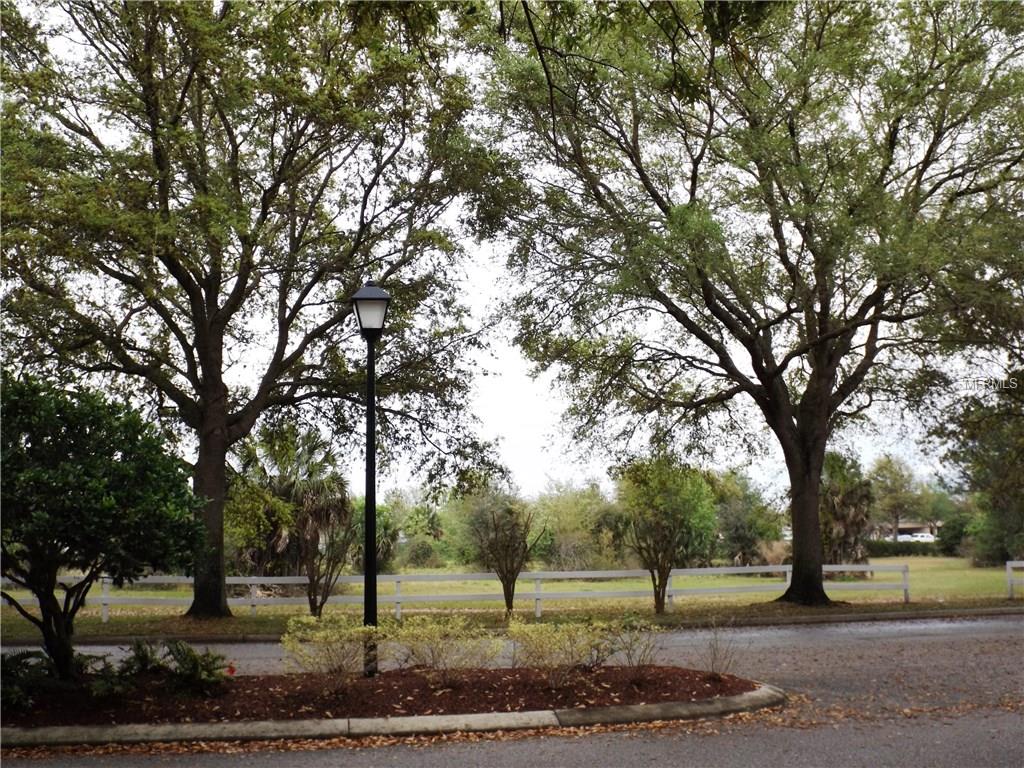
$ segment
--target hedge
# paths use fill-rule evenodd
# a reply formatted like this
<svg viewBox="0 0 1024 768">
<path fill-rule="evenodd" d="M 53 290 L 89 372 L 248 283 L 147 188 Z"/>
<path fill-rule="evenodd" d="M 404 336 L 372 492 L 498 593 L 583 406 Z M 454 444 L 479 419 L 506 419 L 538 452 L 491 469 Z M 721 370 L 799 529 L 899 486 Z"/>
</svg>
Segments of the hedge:
<svg viewBox="0 0 1024 768">
<path fill-rule="evenodd" d="M 917 542 L 894 542 L 890 540 L 868 540 L 865 545 L 869 557 L 930 556 L 942 556 L 937 543 Z"/>
</svg>

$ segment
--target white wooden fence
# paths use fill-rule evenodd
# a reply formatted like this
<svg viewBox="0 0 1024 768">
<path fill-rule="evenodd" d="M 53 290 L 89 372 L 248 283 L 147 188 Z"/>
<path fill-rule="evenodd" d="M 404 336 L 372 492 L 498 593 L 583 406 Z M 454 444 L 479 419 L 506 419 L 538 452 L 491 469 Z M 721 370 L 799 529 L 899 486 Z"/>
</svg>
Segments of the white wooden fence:
<svg viewBox="0 0 1024 768">
<path fill-rule="evenodd" d="M 791 577 L 791 565 L 673 569 L 666 594 L 669 605 L 674 597 L 764 592 L 780 593 Z M 541 571 L 520 573 L 518 585 L 533 581 L 533 592 L 517 591 L 517 597 L 533 599 L 535 617 L 541 617 L 543 602 L 553 600 L 604 598 L 652 598 L 652 589 L 633 590 L 543 591 L 544 581 L 585 580 L 606 580 L 630 578 L 650 578 L 647 570 L 620 570 L 616 571 Z M 403 604 L 504 601 L 501 592 L 441 594 L 402 594 L 402 583 L 482 581 L 499 581 L 494 573 L 458 573 L 454 574 L 379 574 L 378 583 L 394 583 L 394 594 L 378 594 L 378 603 L 393 604 L 395 617 L 400 619 Z M 306 597 L 262 596 L 259 587 L 282 585 L 303 586 L 308 583 L 306 577 L 227 577 L 227 585 L 248 585 L 249 596 L 227 599 L 230 606 L 248 606 L 254 615 L 257 607 L 267 605 L 309 605 Z M 908 565 L 824 565 L 825 573 L 872 572 L 901 573 L 901 581 L 877 582 L 870 580 L 828 583 L 827 591 L 846 590 L 902 590 L 905 604 L 910 600 Z M 186 597 L 152 597 L 110 594 L 110 580 L 103 578 L 99 598 L 103 623 L 109 621 L 109 607 L 113 605 L 157 606 L 190 605 L 192 600 Z M 672 579 L 679 576 L 758 575 L 777 574 L 784 581 L 752 581 L 750 585 L 673 588 Z M 192 583 L 192 578 L 184 576 L 148 576 L 135 580 L 134 585 L 183 585 Z M 330 604 L 362 604 L 362 594 L 330 596 Z M 362 585 L 363 576 L 342 576 L 338 583 Z M 25 599 L 22 604 L 36 604 L 33 599 Z"/>
<path fill-rule="evenodd" d="M 1014 569 L 1024 569 L 1024 560 L 1017 560 L 1006 562 L 1006 574 L 1008 594 L 1009 599 L 1014 599 L 1015 593 L 1014 586 L 1024 586 L 1024 579 L 1015 577 Z"/>
</svg>

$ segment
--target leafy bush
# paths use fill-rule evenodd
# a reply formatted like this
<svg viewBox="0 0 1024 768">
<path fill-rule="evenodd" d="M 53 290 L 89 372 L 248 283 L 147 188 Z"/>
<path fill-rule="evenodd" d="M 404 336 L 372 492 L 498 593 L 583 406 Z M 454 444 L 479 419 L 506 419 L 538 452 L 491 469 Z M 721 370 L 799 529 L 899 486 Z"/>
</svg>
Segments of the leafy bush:
<svg viewBox="0 0 1024 768">
<path fill-rule="evenodd" d="M 717 512 L 719 537 L 717 545 L 719 554 L 734 565 L 760 565 L 759 546 L 762 542 L 776 541 L 781 535 L 781 520 L 779 514 L 768 505 L 761 492 L 745 474 L 737 470 L 731 470 L 719 475 L 711 475 L 709 479 L 714 493 Z"/>
<path fill-rule="evenodd" d="M 827 451 L 824 460 L 821 490 L 819 503 L 825 564 L 862 564 L 867 562 L 868 556 L 864 543 L 870 526 L 874 495 L 871 481 L 864 476 L 859 462 L 855 457 L 834 451 Z"/>
<path fill-rule="evenodd" d="M 163 652 L 158 644 L 140 639 L 134 639 L 128 649 L 128 656 L 121 661 L 118 670 L 119 674 L 126 677 L 132 677 L 140 674 L 158 672 L 166 669 Z"/>
<path fill-rule="evenodd" d="M 1008 560 L 1024 558 L 1024 531 L 1010 536 L 1005 527 L 999 524 L 992 514 L 987 513 L 983 516 L 976 518 L 969 524 L 966 537 L 962 545 L 963 554 L 968 557 L 974 566 L 992 566 L 1001 565 Z"/>
<path fill-rule="evenodd" d="M 502 642 L 490 635 L 482 628 L 471 626 L 465 617 L 459 616 L 435 617 L 419 616 L 406 619 L 388 636 L 403 648 L 399 652 L 399 661 L 404 666 L 421 667 L 432 683 L 447 686 L 453 682 L 454 674 L 457 670 L 486 667 L 498 656 Z"/>
<path fill-rule="evenodd" d="M 378 503 L 375 509 L 376 557 L 376 574 L 391 572 L 395 558 L 400 529 L 398 522 L 387 506 Z M 365 499 L 354 499 L 356 534 L 353 544 L 353 564 L 358 572 L 365 572 L 364 559 L 365 535 Z"/>
<path fill-rule="evenodd" d="M 23 711 L 32 706 L 34 693 L 52 681 L 56 674 L 52 661 L 44 653 L 37 651 L 23 651 L 0 655 L 0 677 L 2 681 L 0 688 L 0 707 L 5 712 Z"/>
<path fill-rule="evenodd" d="M 869 557 L 933 556 L 940 556 L 940 551 L 936 543 L 920 542 L 894 542 L 890 540 L 867 540 L 866 547 Z"/>
<path fill-rule="evenodd" d="M 281 640 L 283 646 L 297 664 L 307 671 L 340 677 L 343 682 L 362 674 L 364 667 L 364 649 L 368 643 L 379 643 L 385 633 L 378 628 L 364 626 L 353 617 L 343 616 L 324 616 L 319 618 L 309 617 L 297 617 L 289 620 L 287 630 Z"/>
<path fill-rule="evenodd" d="M 415 537 L 405 546 L 402 559 L 407 566 L 416 568 L 431 567 L 437 567 L 441 565 L 441 561 L 434 550 L 434 546 L 431 540 L 423 537 Z"/>
<path fill-rule="evenodd" d="M 513 666 L 537 668 L 544 671 L 549 687 L 554 689 L 562 687 L 573 673 L 585 669 L 591 669 L 604 663 L 614 650 L 610 639 L 607 625 L 598 623 L 540 624 L 529 624 L 513 620 L 508 625 L 508 635 L 514 646 Z"/>
<path fill-rule="evenodd" d="M 194 695 L 211 696 L 221 692 L 227 676 L 225 670 L 228 666 L 225 657 L 207 650 L 202 652 L 197 651 L 190 645 L 182 641 L 169 641 L 165 643 L 169 674 L 173 685 L 178 689 Z"/>
<path fill-rule="evenodd" d="M 358 533 L 347 483 L 337 470 L 337 460 L 329 442 L 316 429 L 304 429 L 295 421 L 286 419 L 261 426 L 255 434 L 236 444 L 233 451 L 242 469 L 232 474 L 225 514 L 227 539 L 233 551 L 232 564 L 244 572 L 260 574 L 298 574 L 308 577 L 305 592 L 311 616 L 320 615 L 350 557 Z"/>
<path fill-rule="evenodd" d="M 33 695 L 37 691 L 69 690 L 84 687 L 92 697 L 99 699 L 123 695 L 138 687 L 136 677 L 142 673 L 159 673 L 167 675 L 173 688 L 194 695 L 210 696 L 220 692 L 226 677 L 224 671 L 227 665 L 223 657 L 208 651 L 198 652 L 186 643 L 179 641 L 169 641 L 162 646 L 136 639 L 130 647 L 128 656 L 115 666 L 106 655 L 75 654 L 73 658 L 73 676 L 72 680 L 61 679 L 51 659 L 41 652 L 21 652 L 2 655 L 2 707 L 4 712 L 22 710 L 32 707 Z"/>
<path fill-rule="evenodd" d="M 975 515 L 962 511 L 958 511 L 946 518 L 936 534 L 936 545 L 942 555 L 947 556 L 956 556 L 961 554 L 961 547 L 968 534 L 971 523 L 975 519 Z"/>
<path fill-rule="evenodd" d="M 621 567 L 622 541 L 611 542 L 612 535 L 604 537 L 603 522 L 617 513 L 613 504 L 604 494 L 597 483 L 592 482 L 580 487 L 569 484 L 552 484 L 534 503 L 539 520 L 543 525 L 544 531 L 532 556 L 542 561 L 553 570 L 613 569 Z M 608 547 L 613 543 L 621 546 Z"/>
<path fill-rule="evenodd" d="M 100 699 L 121 696 L 129 692 L 135 688 L 131 674 L 122 673 L 121 668 L 113 666 L 106 656 L 93 656 L 91 657 L 80 657 L 76 659 L 90 675 L 88 690 L 93 697 Z"/>
</svg>

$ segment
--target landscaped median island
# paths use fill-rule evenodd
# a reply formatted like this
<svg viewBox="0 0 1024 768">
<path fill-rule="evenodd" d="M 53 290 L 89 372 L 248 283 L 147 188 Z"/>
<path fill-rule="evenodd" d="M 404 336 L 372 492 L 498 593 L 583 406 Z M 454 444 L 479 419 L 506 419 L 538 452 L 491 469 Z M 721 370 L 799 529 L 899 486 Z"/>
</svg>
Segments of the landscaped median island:
<svg viewBox="0 0 1024 768">
<path fill-rule="evenodd" d="M 153 740 L 190 740 L 188 733 L 161 730 L 160 726 L 297 721 L 366 722 L 378 717 L 402 722 L 407 733 L 418 730 L 407 718 L 426 717 L 424 730 L 440 730 L 436 716 L 547 712 L 553 726 L 574 718 L 580 722 L 618 722 L 700 716 L 781 703 L 781 695 L 769 700 L 742 698 L 763 686 L 729 674 L 714 660 L 707 671 L 653 664 L 657 627 L 640 619 L 595 623 L 539 624 L 510 622 L 505 636 L 489 633 L 456 616 L 436 619 L 421 617 L 369 629 L 346 617 L 292 620 L 283 642 L 301 671 L 283 675 L 234 676 L 229 660 L 182 643 L 152 644 L 137 641 L 117 667 L 100 658 L 81 658 L 82 670 L 76 681 L 61 681 L 47 674 L 46 660 L 37 654 L 5 659 L 5 742 L 32 743 L 30 730 L 40 733 L 55 726 L 154 726 Z M 376 644 L 384 671 L 370 679 L 362 675 L 363 652 L 367 642 Z M 698 705 L 714 701 L 724 704 L 706 712 Z M 497 665 L 499 656 L 510 654 L 512 663 Z M 218 737 L 201 730 L 202 738 Z M 240 738 L 225 731 L 223 738 Z"/>
<path fill-rule="evenodd" d="M 703 672 L 673 667 L 651 666 L 636 671 L 614 666 L 580 671 L 556 689 L 549 688 L 543 670 L 498 668 L 461 671 L 442 687 L 418 670 L 388 670 L 373 678 L 359 678 L 342 685 L 327 677 L 305 674 L 237 677 L 225 684 L 220 692 L 209 696 L 188 695 L 173 691 L 160 676 L 146 676 L 141 687 L 120 696 L 97 699 L 84 690 L 47 692 L 37 697 L 30 710 L 4 715 L 4 725 L 29 728 L 66 725 L 150 724 L 393 717 L 588 708 L 670 702 L 696 702 L 753 691 L 757 684 L 729 675 L 714 677 Z"/>
</svg>

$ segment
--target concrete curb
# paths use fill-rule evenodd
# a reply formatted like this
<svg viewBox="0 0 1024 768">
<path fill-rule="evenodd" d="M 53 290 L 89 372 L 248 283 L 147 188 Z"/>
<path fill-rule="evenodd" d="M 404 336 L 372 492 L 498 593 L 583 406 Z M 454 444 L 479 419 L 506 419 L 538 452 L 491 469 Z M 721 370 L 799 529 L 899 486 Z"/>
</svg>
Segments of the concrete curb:
<svg viewBox="0 0 1024 768">
<path fill-rule="evenodd" d="M 79 745 L 127 744 L 153 742 L 242 741 L 283 739 L 320 739 L 382 735 L 394 736 L 580 726 L 716 717 L 778 705 L 786 702 L 784 691 L 760 682 L 755 690 L 734 696 L 702 701 L 617 706 L 591 709 L 570 709 L 521 712 L 382 718 L 369 718 L 146 725 L 80 726 L 33 728 L 5 728 L 0 731 L 0 742 L 4 748 Z"/>
<path fill-rule="evenodd" d="M 722 716 L 735 713 L 755 710 L 782 704 L 787 698 L 781 689 L 759 682 L 758 687 L 752 691 L 734 696 L 694 702 L 668 702 L 638 705 L 623 705 L 591 709 L 562 709 L 554 712 L 560 724 L 565 727 L 610 724 L 649 722 L 657 720 L 688 720 Z"/>
<path fill-rule="evenodd" d="M 1024 605 L 989 608 L 941 609 L 908 613 L 894 612 L 837 614 L 817 616 L 810 615 L 786 617 L 754 617 L 732 619 L 722 625 L 731 628 L 817 624 L 923 620 L 942 619 L 968 619 L 978 617 L 1007 616 L 1024 616 Z M 273 643 L 280 642 L 281 634 L 209 635 L 169 634 L 142 638 L 156 642 L 172 640 L 180 640 L 196 644 L 216 645 L 221 644 Z M 108 636 L 76 637 L 74 641 L 75 646 L 103 645 L 129 645 L 139 636 L 112 635 Z M 665 628 L 665 631 L 707 629 L 707 623 L 694 621 Z M 12 643 L 1 643 L 6 648 L 38 647 L 39 643 L 17 641 Z"/>
</svg>

